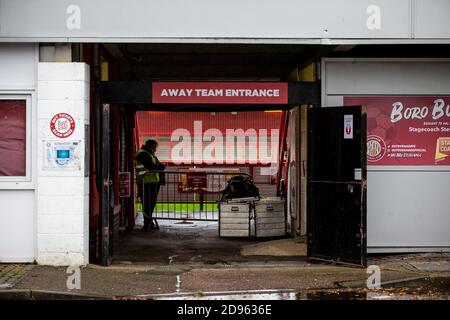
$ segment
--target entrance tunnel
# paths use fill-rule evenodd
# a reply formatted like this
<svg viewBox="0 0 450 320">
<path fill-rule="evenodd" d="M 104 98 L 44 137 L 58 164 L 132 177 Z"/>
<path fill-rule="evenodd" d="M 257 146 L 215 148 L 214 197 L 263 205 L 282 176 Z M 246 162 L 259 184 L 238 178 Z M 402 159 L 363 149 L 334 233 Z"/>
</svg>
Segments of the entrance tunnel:
<svg viewBox="0 0 450 320">
<path fill-rule="evenodd" d="M 98 78 L 92 115 L 95 120 L 91 128 L 91 181 L 90 256 L 92 260 L 101 262 L 105 237 L 100 226 L 105 225 L 104 208 L 110 212 L 106 224 L 110 227 L 107 248 L 109 260 L 153 261 L 175 255 L 166 252 L 180 245 L 169 231 L 185 232 L 188 225 L 199 238 L 200 243 L 192 242 L 185 252 L 197 252 L 203 243 L 215 243 L 210 251 L 222 252 L 228 248 L 235 256 L 228 259 L 239 259 L 241 246 L 247 242 L 251 245 L 252 239 L 222 239 L 219 235 L 218 202 L 228 179 L 237 173 L 251 176 L 262 198 L 283 199 L 283 235 L 268 240 L 305 235 L 305 226 L 301 227 L 299 217 L 292 218 L 286 214 L 288 162 L 300 151 L 289 147 L 296 138 L 293 126 L 300 118 L 300 105 L 287 104 L 302 87 L 286 94 L 286 101 L 281 104 L 253 103 L 250 95 L 270 96 L 274 94 L 271 88 L 240 92 L 245 99 L 240 103 L 193 102 L 161 104 L 150 102 L 151 83 L 163 82 L 263 84 L 307 80 L 311 85 L 306 95 L 318 103 L 317 66 L 314 56 L 319 48 L 302 46 L 206 45 L 185 45 L 105 44 L 91 49 L 96 59 L 92 59 L 94 77 Z M 134 176 L 135 154 L 148 138 L 159 142 L 157 156 L 166 166 L 168 184 L 161 187 L 154 213 L 160 226 L 160 231 L 145 235 L 138 233 L 142 225 L 136 226 L 137 210 L 135 204 L 139 199 Z M 216 185 L 203 192 L 182 193 L 179 180 L 186 180 L 192 173 L 180 175 L 182 171 L 208 172 L 208 183 Z M 105 128 L 105 114 L 99 111 L 104 104 L 108 105 L 108 128 Z M 293 256 L 304 256 L 306 248 L 303 241 Z M 105 172 L 112 187 L 105 193 L 103 186 Z M 151 252 L 165 252 L 165 257 L 152 258 Z M 105 82 L 113 83 L 112 87 L 102 86 Z M 204 93 L 214 95 L 217 90 Z M 286 246 L 293 246 L 290 240 Z"/>
</svg>

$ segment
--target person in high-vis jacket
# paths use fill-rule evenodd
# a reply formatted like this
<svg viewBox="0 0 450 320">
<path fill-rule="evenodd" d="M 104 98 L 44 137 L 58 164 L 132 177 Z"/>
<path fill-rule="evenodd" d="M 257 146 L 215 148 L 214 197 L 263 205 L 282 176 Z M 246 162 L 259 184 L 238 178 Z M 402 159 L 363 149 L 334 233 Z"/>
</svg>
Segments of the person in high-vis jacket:
<svg viewBox="0 0 450 320">
<path fill-rule="evenodd" d="M 144 225 L 143 230 L 147 231 L 150 229 L 159 229 L 152 217 L 157 201 L 157 199 L 161 183 L 165 176 L 157 172 L 147 172 L 150 171 L 162 171 L 165 169 L 165 165 L 161 163 L 155 155 L 159 143 L 156 140 L 148 139 L 135 156 L 136 164 L 136 180 L 140 189 L 140 194 L 143 199 L 144 215 Z"/>
</svg>

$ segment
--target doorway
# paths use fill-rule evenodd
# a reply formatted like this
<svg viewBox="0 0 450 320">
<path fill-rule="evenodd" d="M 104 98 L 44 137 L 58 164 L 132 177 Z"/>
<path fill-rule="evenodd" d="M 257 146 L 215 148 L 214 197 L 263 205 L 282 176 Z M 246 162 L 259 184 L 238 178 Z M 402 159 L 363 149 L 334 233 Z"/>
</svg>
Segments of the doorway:
<svg viewBox="0 0 450 320">
<path fill-rule="evenodd" d="M 174 263 L 195 263 L 218 264 L 259 260 L 264 253 L 264 248 L 254 246 L 263 242 L 285 239 L 288 235 L 285 220 L 278 222 L 285 229 L 280 237 L 256 238 L 254 227 L 237 219 L 233 221 L 236 225 L 226 224 L 228 218 L 220 219 L 220 201 L 228 180 L 235 176 L 251 177 L 263 199 L 274 199 L 277 195 L 276 174 L 277 170 L 280 126 L 283 110 L 269 110 L 264 111 L 140 111 L 136 112 L 137 147 L 142 146 L 146 140 L 151 139 L 158 141 L 157 157 L 166 167 L 164 173 L 164 183 L 160 187 L 153 216 L 158 222 L 160 230 L 148 233 L 142 233 L 142 216 L 138 214 L 137 224 L 134 229 L 123 236 L 114 253 L 114 260 L 118 262 L 122 261 L 157 264 Z M 232 236 L 234 232 L 248 232 L 248 236 L 240 237 Z M 293 253 L 290 259 L 298 259 L 297 253 Z M 254 250 L 258 250 L 258 257 L 253 257 Z"/>
<path fill-rule="evenodd" d="M 166 104 L 162 103 L 151 103 L 155 88 L 151 83 L 115 82 L 104 82 L 101 87 L 103 112 L 103 134 L 109 134 L 111 125 L 108 115 L 109 102 L 121 104 L 134 112 L 148 110 L 155 112 L 170 112 L 183 111 L 216 113 L 225 109 L 229 112 L 259 111 L 279 109 L 286 113 L 293 106 L 302 104 L 319 105 L 316 93 L 317 83 L 289 83 L 286 87 L 286 100 L 274 108 L 274 104 L 250 103 L 246 105 L 241 103 L 221 104 L 214 104 L 197 102 L 188 104 L 170 101 Z M 313 137 L 315 132 L 322 131 L 327 132 L 318 136 L 340 137 L 343 132 L 341 126 L 337 126 L 332 134 L 331 123 L 345 121 L 349 111 L 353 115 L 352 130 L 357 130 L 359 134 L 353 133 L 353 140 L 360 143 L 353 143 L 355 159 L 359 159 L 360 163 L 365 163 L 365 158 L 361 155 L 363 136 L 361 128 L 363 124 L 364 113 L 356 107 L 345 112 L 340 111 L 333 117 L 336 112 L 345 108 L 328 109 L 312 108 L 308 109 L 308 113 L 319 120 L 308 122 L 308 136 Z M 110 264 L 113 253 L 111 242 L 111 206 L 111 192 L 110 183 L 104 183 L 102 194 L 102 238 L 101 263 L 105 265 Z M 361 198 L 362 203 L 350 202 L 333 192 L 328 194 L 334 196 L 334 205 L 342 211 L 347 211 L 350 205 L 354 213 L 363 221 L 365 217 L 365 197 Z M 339 234 L 347 234 L 342 231 L 349 227 L 345 223 L 338 225 L 329 222 L 333 221 L 328 217 L 321 215 L 323 210 L 317 210 L 317 206 L 308 205 L 308 221 L 314 221 L 334 227 Z M 309 173 L 308 185 L 309 203 L 313 204 L 315 199 L 321 199 L 327 192 L 318 192 L 316 188 L 311 187 L 316 181 L 313 172 L 321 172 L 323 168 Z M 311 148 L 323 143 L 323 138 L 319 138 L 317 142 L 309 138 L 308 149 L 313 151 L 308 154 L 315 154 L 308 159 L 315 163 L 317 158 L 321 158 L 320 148 Z M 350 262 L 365 265 L 365 246 L 362 241 L 359 245 L 349 241 L 348 248 L 358 246 L 361 254 Z M 326 245 L 326 240 L 318 236 L 319 232 L 314 229 L 308 229 L 308 241 Z M 286 180 L 282 181 L 283 175 L 277 174 L 277 185 L 276 192 L 286 191 Z M 340 253 L 336 255 L 325 255 L 332 261 L 341 262 L 345 260 Z M 285 156 L 279 155 L 278 164 L 278 172 L 282 172 L 280 165 L 289 163 Z M 191 249 L 175 244 L 176 250 L 181 250 L 178 255 L 186 254 Z M 309 249 L 308 253 L 311 258 L 325 258 L 317 252 Z M 104 176 L 103 181 L 109 181 L 111 177 L 110 170 L 102 169 Z M 110 157 L 110 147 L 103 145 L 103 152 L 105 159 Z M 337 154 L 333 154 L 338 164 L 335 168 L 339 169 L 345 158 L 340 159 Z M 365 177 L 365 165 L 359 165 L 354 168 L 359 168 L 363 178 Z M 365 230 L 363 224 L 359 234 L 361 239 L 365 239 Z M 209 226 L 201 226 L 194 233 L 202 233 L 198 230 L 207 230 Z M 342 236 L 338 241 L 345 243 L 348 239 Z M 211 251 L 224 251 L 220 246 Z M 230 255 L 223 260 L 231 260 Z M 335 147 L 340 150 L 340 144 Z M 366 187 L 361 182 L 360 187 Z M 187 238 L 191 235 L 187 231 Z M 342 152 L 339 156 L 347 154 Z M 358 194 L 354 187 L 355 194 Z M 300 208 L 300 204 L 295 207 Z M 123 258 L 127 258 L 126 253 Z M 213 84 L 217 86 L 217 82 Z"/>
</svg>

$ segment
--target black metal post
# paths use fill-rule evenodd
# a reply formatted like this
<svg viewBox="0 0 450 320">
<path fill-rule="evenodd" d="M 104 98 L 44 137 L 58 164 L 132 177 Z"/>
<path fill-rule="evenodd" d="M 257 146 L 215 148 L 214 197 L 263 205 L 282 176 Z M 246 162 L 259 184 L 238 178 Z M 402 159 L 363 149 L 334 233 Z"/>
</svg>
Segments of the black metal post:
<svg viewBox="0 0 450 320">
<path fill-rule="evenodd" d="M 199 193 L 199 198 L 200 206 L 199 210 L 202 211 L 203 211 L 204 205 L 203 207 L 204 201 L 204 194 L 202 190 L 200 190 Z"/>
<path fill-rule="evenodd" d="M 111 184 L 110 173 L 110 104 L 102 104 L 102 151 L 101 179 L 102 183 L 101 194 L 101 227 L 102 233 L 101 240 L 102 238 L 101 249 L 101 265 L 107 266 L 111 263 L 110 250 L 110 218 L 111 214 L 110 193 Z"/>
</svg>

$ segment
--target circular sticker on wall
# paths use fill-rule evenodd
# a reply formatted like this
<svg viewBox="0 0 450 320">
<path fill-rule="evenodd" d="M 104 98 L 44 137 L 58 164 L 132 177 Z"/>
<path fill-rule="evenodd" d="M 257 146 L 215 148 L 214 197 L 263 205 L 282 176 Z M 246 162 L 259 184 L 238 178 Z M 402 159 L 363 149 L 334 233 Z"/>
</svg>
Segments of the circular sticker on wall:
<svg viewBox="0 0 450 320">
<path fill-rule="evenodd" d="M 386 145 L 384 140 L 380 137 L 376 135 L 371 135 L 367 136 L 367 160 L 371 162 L 376 162 L 380 160 L 384 157 L 386 150 Z"/>
<path fill-rule="evenodd" d="M 50 123 L 50 127 L 51 131 L 56 137 L 60 138 L 64 138 L 68 137 L 74 132 L 75 128 L 75 121 L 72 116 L 66 113 L 58 113 L 51 119 Z"/>
</svg>

